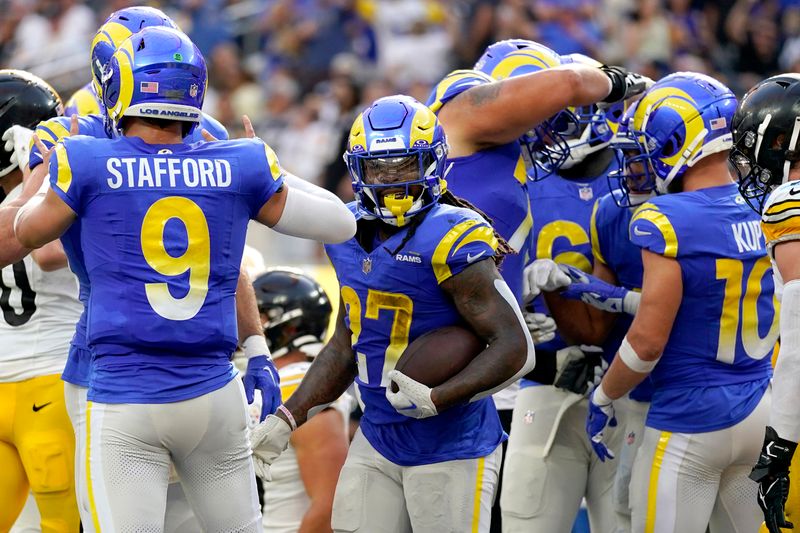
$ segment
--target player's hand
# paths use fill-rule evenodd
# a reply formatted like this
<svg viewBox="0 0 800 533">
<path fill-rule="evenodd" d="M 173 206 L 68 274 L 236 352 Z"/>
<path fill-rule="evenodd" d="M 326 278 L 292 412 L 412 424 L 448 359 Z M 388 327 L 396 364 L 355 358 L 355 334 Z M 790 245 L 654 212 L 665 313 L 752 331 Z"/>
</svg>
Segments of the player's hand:
<svg viewBox="0 0 800 533">
<path fill-rule="evenodd" d="M 527 312 L 527 310 L 524 314 L 525 321 L 535 345 L 545 343 L 554 340 L 557 326 L 553 318 L 543 313 Z"/>
<path fill-rule="evenodd" d="M 627 71 L 624 67 L 603 65 L 599 68 L 610 78 L 612 87 L 610 93 L 601 101 L 607 103 L 613 103 L 628 99 L 642 93 L 651 87 L 655 83 L 652 79 L 637 73 Z"/>
<path fill-rule="evenodd" d="M 415 380 L 396 370 L 393 370 L 388 373 L 388 377 L 397 385 L 398 391 L 393 393 L 391 383 L 386 389 L 386 398 L 390 403 L 399 413 L 409 417 L 418 419 L 427 418 L 438 414 L 437 409 L 431 398 L 431 388 Z"/>
<path fill-rule="evenodd" d="M 590 395 L 601 381 L 608 364 L 602 357 L 602 349 L 597 346 L 570 346 L 556 352 L 556 375 L 554 381 L 554 386 L 581 395 Z"/>
<path fill-rule="evenodd" d="M 612 313 L 626 313 L 632 315 L 636 314 L 640 300 L 641 294 L 611 284 L 570 265 L 560 264 L 561 269 L 570 277 L 572 283 L 559 293 L 563 298 L 580 300 L 598 309 Z"/>
<path fill-rule="evenodd" d="M 34 131 L 19 125 L 14 125 L 6 130 L 2 136 L 2 141 L 5 141 L 4 148 L 7 152 L 11 153 L 10 160 L 12 164 L 16 163 L 21 170 L 28 166 L 31 145 Z"/>
<path fill-rule="evenodd" d="M 291 435 L 291 426 L 279 416 L 269 415 L 264 422 L 255 427 L 250 434 L 251 445 L 253 452 L 253 460 L 256 475 L 262 479 L 267 481 L 271 480 L 269 467 L 280 454 L 287 449 Z"/>
<path fill-rule="evenodd" d="M 763 446 L 758 462 L 754 467 L 749 477 L 758 483 L 758 503 L 763 512 L 766 526 L 770 533 L 780 533 L 782 528 L 793 529 L 793 524 L 787 521 L 785 515 L 785 504 L 788 496 L 789 486 L 789 468 L 797 443 L 780 438 L 774 428 L 767 426 Z"/>
<path fill-rule="evenodd" d="M 260 420 L 263 421 L 268 415 L 273 414 L 281 403 L 280 378 L 273 361 L 265 355 L 260 355 L 249 359 L 245 374 L 242 379 L 248 404 L 254 403 L 254 392 L 257 388 L 261 393 L 262 407 Z"/>
<path fill-rule="evenodd" d="M 607 459 L 613 459 L 614 455 L 603 442 L 605 427 L 615 427 L 617 424 L 613 403 L 609 402 L 605 403 L 598 403 L 596 397 L 599 389 L 595 389 L 589 400 L 589 407 L 586 424 L 586 430 L 590 440 L 591 446 L 601 461 L 602 463 Z"/>
<path fill-rule="evenodd" d="M 247 115 L 242 115 L 242 121 L 246 138 L 255 138 L 256 136 L 252 123 Z M 207 130 L 203 128 L 200 133 L 205 140 L 209 142 L 213 142 L 219 140 Z"/>
<path fill-rule="evenodd" d="M 555 262 L 549 259 L 538 259 L 524 269 L 523 276 L 523 298 L 526 303 L 531 301 L 543 291 L 552 291 L 566 286 L 570 284 L 571 280 L 558 266 Z"/>
</svg>

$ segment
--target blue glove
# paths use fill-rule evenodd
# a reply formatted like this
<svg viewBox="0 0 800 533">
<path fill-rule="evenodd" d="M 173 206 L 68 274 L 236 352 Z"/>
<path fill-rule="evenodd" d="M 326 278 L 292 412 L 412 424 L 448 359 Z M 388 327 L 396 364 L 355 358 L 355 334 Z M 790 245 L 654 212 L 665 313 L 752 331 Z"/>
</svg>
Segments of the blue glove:
<svg viewBox="0 0 800 533">
<path fill-rule="evenodd" d="M 601 310 L 613 313 L 627 313 L 635 316 L 640 300 L 640 294 L 611 284 L 570 265 L 560 264 L 561 269 L 571 278 L 572 282 L 560 294 L 563 298 L 580 300 Z"/>
<path fill-rule="evenodd" d="M 592 447 L 602 463 L 607 459 L 613 459 L 615 456 L 606 446 L 603 442 L 603 433 L 606 427 L 617 427 L 617 421 L 612 403 L 598 404 L 596 398 L 598 392 L 600 388 L 599 386 L 590 397 L 588 413 L 586 424 L 586 429 Z"/>
<path fill-rule="evenodd" d="M 273 414 L 281 403 L 280 378 L 273 361 L 265 355 L 259 355 L 249 359 L 245 374 L 242 380 L 248 405 L 254 401 L 254 392 L 256 388 L 261 392 L 262 402 L 260 421 L 263 421 L 268 415 Z"/>
</svg>

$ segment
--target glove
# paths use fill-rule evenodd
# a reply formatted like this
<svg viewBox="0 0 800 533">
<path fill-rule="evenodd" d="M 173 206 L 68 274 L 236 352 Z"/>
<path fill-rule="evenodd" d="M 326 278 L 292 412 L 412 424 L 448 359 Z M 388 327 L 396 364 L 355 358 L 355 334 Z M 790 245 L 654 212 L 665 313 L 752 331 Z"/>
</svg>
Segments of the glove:
<svg viewBox="0 0 800 533">
<path fill-rule="evenodd" d="M 797 444 L 793 442 L 780 438 L 774 428 L 767 426 L 763 446 L 758 462 L 754 467 L 749 476 L 752 480 L 758 482 L 758 503 L 763 512 L 766 526 L 770 533 L 781 533 L 781 528 L 793 529 L 793 524 L 785 519 L 785 504 L 788 496 L 789 486 L 789 466 Z"/>
<path fill-rule="evenodd" d="M 555 262 L 550 259 L 538 259 L 524 269 L 523 276 L 523 290 L 524 300 L 526 303 L 531 301 L 543 291 L 552 291 L 566 286 L 570 284 L 571 280 L 558 266 Z"/>
<path fill-rule="evenodd" d="M 275 412 L 281 401 L 280 380 L 278 372 L 272 360 L 265 355 L 259 355 L 249 359 L 244 377 L 242 379 L 248 404 L 254 403 L 254 389 L 260 390 L 262 404 L 260 420 L 262 421 L 269 415 Z"/>
<path fill-rule="evenodd" d="M 256 475 L 262 479 L 268 481 L 272 479 L 269 470 L 270 466 L 279 455 L 287 449 L 292 431 L 290 425 L 280 417 L 270 414 L 265 421 L 254 428 L 250 435 L 253 454 L 253 461 Z"/>
<path fill-rule="evenodd" d="M 653 80 L 645 76 L 632 72 L 628 72 L 624 67 L 603 65 L 599 68 L 610 78 L 612 87 L 611 91 L 602 102 L 609 103 L 613 103 L 627 99 L 642 93 L 654 84 Z"/>
<path fill-rule="evenodd" d="M 2 140 L 5 141 L 4 148 L 6 151 L 11 153 L 10 160 L 11 164 L 17 164 L 20 169 L 27 167 L 29 161 L 30 149 L 32 142 L 34 131 L 19 125 L 15 125 L 6 130 L 2 136 Z"/>
<path fill-rule="evenodd" d="M 554 386 L 574 393 L 589 396 L 599 384 L 605 371 L 608 367 L 608 363 L 602 358 L 602 349 L 594 346 L 570 346 L 556 352 L 556 375 L 554 381 Z"/>
<path fill-rule="evenodd" d="M 615 427 L 617 424 L 613 403 L 606 398 L 601 400 L 596 399 L 602 391 L 602 388 L 598 386 L 590 396 L 589 407 L 586 424 L 586 429 L 592 447 L 602 463 L 607 459 L 613 459 L 614 455 L 606 446 L 603 442 L 604 437 L 603 433 L 606 427 Z M 603 392 L 600 397 L 606 396 Z"/>
<path fill-rule="evenodd" d="M 598 309 L 612 313 L 626 313 L 632 315 L 636 314 L 641 298 L 640 294 L 621 287 L 615 286 L 581 270 L 569 265 L 560 264 L 561 269 L 571 278 L 571 284 L 564 289 L 560 294 L 563 298 L 580 300 Z"/>
<path fill-rule="evenodd" d="M 557 328 L 556 324 L 553 318 L 543 313 L 528 312 L 524 312 L 524 317 L 531 336 L 535 345 L 545 343 L 554 339 Z"/>
<path fill-rule="evenodd" d="M 386 398 L 390 403 L 399 413 L 409 417 L 418 419 L 427 418 L 438 414 L 437 409 L 431 399 L 431 393 L 432 389 L 423 384 L 416 381 L 397 370 L 393 370 L 388 373 L 388 377 L 397 385 L 398 391 L 393 393 L 391 385 L 386 388 Z"/>
</svg>

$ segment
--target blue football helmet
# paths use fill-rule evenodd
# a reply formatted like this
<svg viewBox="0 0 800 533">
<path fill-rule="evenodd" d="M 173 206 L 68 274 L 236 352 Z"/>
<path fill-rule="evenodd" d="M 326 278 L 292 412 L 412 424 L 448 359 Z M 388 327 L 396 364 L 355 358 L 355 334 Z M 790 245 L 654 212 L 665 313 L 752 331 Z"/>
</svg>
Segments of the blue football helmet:
<svg viewBox="0 0 800 533">
<path fill-rule="evenodd" d="M 201 111 L 207 83 L 207 68 L 202 54 L 187 36 L 178 30 L 164 27 L 149 27 L 135 34 L 122 43 L 107 65 L 102 80 L 102 98 L 112 130 L 119 133 L 119 123 L 123 117 L 143 117 L 190 122 L 192 126 L 184 131 L 184 136 L 190 133 L 201 119 Z"/>
<path fill-rule="evenodd" d="M 624 178 L 621 182 L 623 189 L 635 180 L 638 193 L 653 191 L 659 194 L 667 193 L 670 185 L 684 175 L 687 169 L 706 157 L 732 148 L 731 124 L 738 103 L 735 95 L 720 82 L 706 75 L 692 72 L 679 72 L 665 77 L 646 91 L 636 106 L 631 109 L 622 120 L 624 125 L 612 141 L 612 145 L 623 152 Z"/>
<path fill-rule="evenodd" d="M 564 110 L 536 126 L 520 138 L 528 169 L 529 178 L 535 181 L 545 178 L 556 171 L 562 166 L 569 156 L 569 146 L 565 137 L 577 134 L 577 121 L 570 110 Z M 512 39 L 497 42 L 489 46 L 475 64 L 474 69 L 482 72 L 497 80 L 533 73 L 560 65 L 566 62 L 561 56 L 549 48 L 533 41 L 518 39 Z"/>
<path fill-rule="evenodd" d="M 401 227 L 409 223 L 413 217 L 425 211 L 437 202 L 446 189 L 444 177 L 447 152 L 445 133 L 436 116 L 429 108 L 409 96 L 395 95 L 378 99 L 356 118 L 351 128 L 344 158 L 351 176 L 358 208 L 365 217 Z"/>
<path fill-rule="evenodd" d="M 611 172 L 607 176 L 610 190 L 620 192 L 611 195 L 619 207 L 635 207 L 644 203 L 656 194 L 649 174 L 645 172 L 642 165 L 626 165 L 625 153 L 619 146 L 625 146 L 625 139 L 629 136 L 628 129 L 639 102 L 635 100 L 626 110 L 620 120 L 617 131 L 610 144 L 615 148 L 615 155 L 617 159 L 618 169 Z"/>
<path fill-rule="evenodd" d="M 160 10 L 152 7 L 142 6 L 134 6 L 119 10 L 111 14 L 98 30 L 93 38 L 91 46 L 91 56 L 92 84 L 96 94 L 101 97 L 101 81 L 104 68 L 122 42 L 132 35 L 147 27 L 161 26 L 178 29 L 176 24 L 164 13 Z"/>
</svg>

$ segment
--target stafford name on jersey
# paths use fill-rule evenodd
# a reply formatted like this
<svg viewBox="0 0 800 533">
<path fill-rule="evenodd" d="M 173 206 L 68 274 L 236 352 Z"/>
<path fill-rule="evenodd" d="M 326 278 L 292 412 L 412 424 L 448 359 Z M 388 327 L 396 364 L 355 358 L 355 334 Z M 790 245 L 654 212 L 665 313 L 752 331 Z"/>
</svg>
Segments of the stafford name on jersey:
<svg viewBox="0 0 800 533">
<path fill-rule="evenodd" d="M 229 187 L 231 183 L 231 167 L 229 161 L 222 159 L 205 159 L 166 157 L 147 158 L 143 157 L 112 157 L 107 160 L 106 168 L 110 175 L 107 179 L 108 186 L 112 189 L 118 189 L 124 186 L 130 189 L 136 188 L 189 187 Z"/>
</svg>

